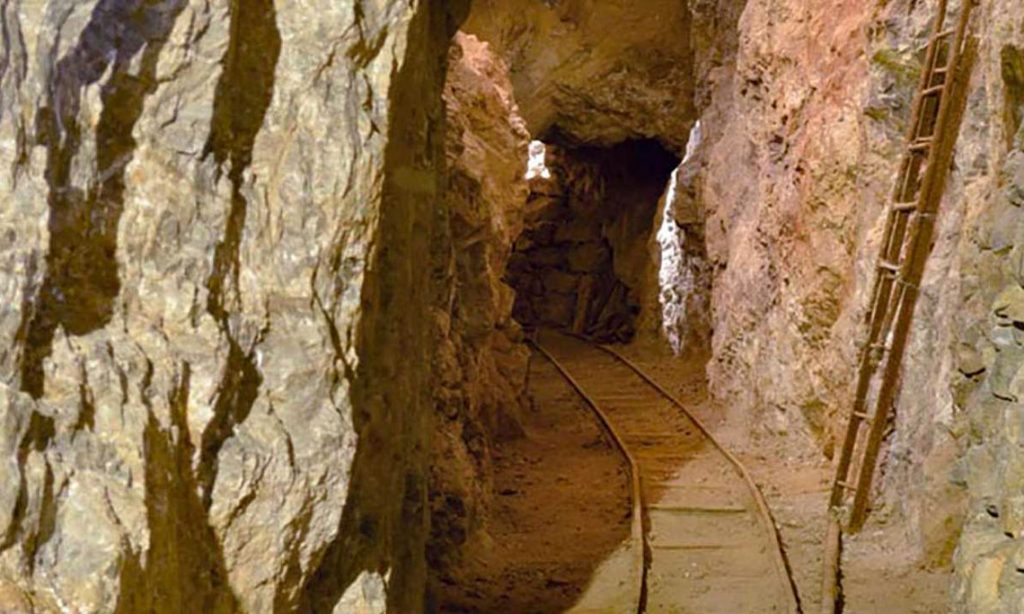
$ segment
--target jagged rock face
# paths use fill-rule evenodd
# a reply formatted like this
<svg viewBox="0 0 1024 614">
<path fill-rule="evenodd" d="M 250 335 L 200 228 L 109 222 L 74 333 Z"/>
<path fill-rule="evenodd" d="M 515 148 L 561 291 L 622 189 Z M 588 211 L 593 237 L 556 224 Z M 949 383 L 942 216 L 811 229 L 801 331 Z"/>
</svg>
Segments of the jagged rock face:
<svg viewBox="0 0 1024 614">
<path fill-rule="evenodd" d="M 749 1 L 738 24 L 739 41 L 733 70 L 712 70 L 712 100 L 701 116 L 704 140 L 695 197 L 705 212 L 708 254 L 714 267 L 712 305 L 713 357 L 709 367 L 713 392 L 754 430 L 765 428 L 812 440 L 830 454 L 844 425 L 852 395 L 858 346 L 883 222 L 923 48 L 937 3 L 896 2 L 885 5 Z M 927 564 L 948 564 L 967 505 L 968 528 L 959 557 L 961 570 L 984 585 L 1012 549 L 1002 541 L 994 547 L 995 525 L 980 501 L 1020 489 L 1011 477 L 994 481 L 991 475 L 1010 475 L 1019 458 L 1007 443 L 1008 432 L 990 422 L 984 435 L 964 436 L 963 412 L 992 421 L 1008 416 L 1008 405 L 999 410 L 999 378 L 1016 372 L 1008 315 L 988 326 L 984 316 L 1001 290 L 1010 283 L 1018 210 L 1007 203 L 1002 185 L 1016 182 L 1012 164 L 1021 103 L 1014 50 L 1020 48 L 1020 3 L 1007 1 L 986 3 L 975 20 L 980 46 L 956 155 L 904 365 L 894 430 L 882 459 L 877 505 L 893 512 L 906 526 L 909 547 Z M 981 607 L 973 591 L 963 588 L 957 598 L 962 607 Z M 956 461 L 973 439 L 966 466 Z M 1011 603 L 1007 590 L 990 602 Z M 1006 311 L 1013 292 L 996 309 Z M 964 479 L 973 494 L 965 503 Z"/>
<path fill-rule="evenodd" d="M 641 330 L 649 337 L 657 338 L 656 333 L 662 336 L 674 353 L 681 356 L 707 356 L 711 338 L 710 309 L 711 271 L 708 261 L 705 234 L 705 213 L 702 208 L 701 189 L 703 159 L 699 154 L 702 143 L 702 132 L 699 123 L 692 129 L 683 161 L 670 178 L 669 186 L 660 204 L 655 219 L 658 231 L 653 235 L 651 249 L 658 257 L 651 259 L 658 264 L 658 294 L 642 309 Z"/>
<path fill-rule="evenodd" d="M 527 198 L 526 171 L 528 135 L 515 103 L 505 64 L 481 40 L 459 32 L 452 45 L 444 94 L 448 124 L 445 151 L 449 166 L 445 193 L 446 237 L 437 243 L 436 275 L 445 281 L 439 300 L 434 301 L 433 323 L 437 337 L 434 399 L 436 428 L 432 453 L 430 494 L 432 534 L 427 553 L 434 577 L 442 577 L 453 557 L 484 528 L 481 518 L 491 496 L 492 448 L 495 442 L 522 434 L 518 418 L 526 406 L 526 378 L 528 354 L 519 325 L 511 317 L 514 292 L 502 281 L 514 238 L 521 232 Z"/>
<path fill-rule="evenodd" d="M 431 337 L 424 325 L 433 282 L 422 270 L 438 232 L 433 213 L 442 187 L 440 88 L 450 26 L 443 6 L 406 1 L 301 3 L 103 0 L 8 4 L 0 16 L 7 43 L 0 68 L 3 207 L 0 281 L 0 608 L 150 611 L 380 610 L 386 603 L 403 612 L 422 608 Z"/>
<path fill-rule="evenodd" d="M 1024 535 L 1021 420 L 1021 371 L 1024 367 L 1024 315 L 1021 311 L 1024 280 L 1021 267 L 1024 242 L 1024 134 L 1020 123 L 1024 107 L 1024 20 L 1020 2 L 1005 0 L 982 5 L 981 41 L 971 101 L 961 138 L 971 133 L 970 148 L 959 156 L 956 164 L 968 174 L 961 196 L 969 204 L 963 222 L 965 250 L 962 278 L 963 313 L 957 320 L 959 332 L 952 362 L 955 402 L 966 411 L 965 450 L 959 477 L 967 482 L 969 495 L 965 523 L 955 557 L 957 578 L 952 595 L 955 612 L 1011 612 L 1019 610 L 1024 594 L 1020 579 L 1024 556 L 1020 538 Z"/>
<path fill-rule="evenodd" d="M 504 55 L 511 69 L 512 84 L 531 135 L 544 138 L 551 130 L 573 141 L 599 145 L 611 145 L 631 139 L 656 138 L 682 153 L 694 114 L 693 13 L 687 3 L 674 0 L 651 0 L 642 4 L 596 0 L 559 0 L 548 2 L 529 0 L 476 0 L 464 29 L 491 43 Z"/>
<path fill-rule="evenodd" d="M 708 256 L 715 268 L 712 302 L 713 358 L 709 368 L 713 390 L 742 416 L 781 429 L 803 429 L 827 440 L 830 416 L 826 410 L 845 396 L 852 357 L 852 344 L 836 342 L 846 323 L 839 318 L 845 309 L 854 309 L 856 250 L 883 207 L 887 167 L 873 153 L 864 133 L 862 106 L 868 87 L 864 32 L 874 16 L 864 8 L 750 1 L 739 22 L 739 45 L 733 71 L 716 73 L 716 92 L 701 122 L 704 138 L 700 154 L 704 167 L 698 195 L 705 213 Z M 899 137 L 896 131 L 878 137 Z"/>
</svg>

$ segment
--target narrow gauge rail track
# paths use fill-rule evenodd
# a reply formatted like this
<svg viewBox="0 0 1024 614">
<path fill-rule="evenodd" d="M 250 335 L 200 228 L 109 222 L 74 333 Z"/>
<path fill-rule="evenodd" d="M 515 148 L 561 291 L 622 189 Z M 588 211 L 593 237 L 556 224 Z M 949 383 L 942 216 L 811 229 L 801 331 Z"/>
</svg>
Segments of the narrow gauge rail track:
<svg viewBox="0 0 1024 614">
<path fill-rule="evenodd" d="M 546 332 L 532 342 L 591 407 L 630 464 L 634 488 L 634 531 L 641 533 L 643 569 L 618 590 L 633 591 L 632 596 L 617 602 L 634 604 L 639 612 L 722 613 L 800 612 L 800 604 L 776 528 L 765 499 L 742 463 L 713 437 L 709 430 L 667 391 L 616 350 L 568 336 Z M 635 514 L 642 513 L 642 529 Z"/>
</svg>

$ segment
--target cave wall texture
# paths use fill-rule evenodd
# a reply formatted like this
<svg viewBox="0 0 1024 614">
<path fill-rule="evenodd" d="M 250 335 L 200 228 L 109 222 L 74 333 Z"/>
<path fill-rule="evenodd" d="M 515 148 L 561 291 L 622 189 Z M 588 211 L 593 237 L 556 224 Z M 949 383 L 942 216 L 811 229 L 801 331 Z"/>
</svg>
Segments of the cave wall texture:
<svg viewBox="0 0 1024 614">
<path fill-rule="evenodd" d="M 702 168 L 690 182 L 690 193 L 702 210 L 712 271 L 712 358 L 708 367 L 713 394 L 754 432 L 765 429 L 813 442 L 829 455 L 843 430 L 851 396 L 860 335 L 881 229 L 930 21 L 937 2 L 844 3 L 749 0 L 739 21 L 735 60 L 712 72 L 710 104 L 701 110 L 702 143 L 695 156 Z M 955 160 L 944 199 L 934 251 L 928 265 L 904 369 L 893 432 L 883 454 L 876 512 L 904 526 L 908 554 L 925 565 L 957 564 L 952 602 L 960 611 L 1009 612 L 1019 608 L 1022 583 L 1017 568 L 1022 454 L 1016 444 L 1020 407 L 1013 383 L 1022 362 L 1014 330 L 1019 289 L 1020 191 L 1021 43 L 1024 17 L 1019 0 L 984 2 L 975 17 L 976 53 Z"/>
<path fill-rule="evenodd" d="M 550 2 L 523 0 L 475 0 L 463 29 L 492 44 L 505 58 L 511 71 L 511 79 L 523 118 L 534 138 L 543 138 L 554 128 L 566 137 L 594 145 L 611 145 L 633 138 L 660 138 L 677 148 L 683 148 L 694 113 L 693 99 L 694 79 L 691 68 L 693 17 L 687 3 L 670 0 L 648 0 L 641 8 L 634 3 L 621 1 L 577 0 Z"/>
<path fill-rule="evenodd" d="M 872 267 L 930 17 L 938 1 L 652 0 L 494 0 L 451 2 L 328 0 L 11 0 L 0 7 L 0 187 L 7 195 L 0 222 L 0 609 L 152 610 L 251 611 L 417 611 L 423 608 L 428 564 L 441 567 L 484 530 L 491 445 L 516 433 L 527 359 L 503 270 L 527 212 L 526 147 L 530 137 L 605 148 L 630 139 L 655 139 L 682 157 L 698 118 L 702 137 L 679 170 L 675 193 L 661 203 L 691 242 L 676 279 L 691 279 L 709 313 L 690 330 L 674 321 L 677 339 L 711 338 L 711 391 L 741 424 L 790 436 L 830 455 L 843 428 Z M 886 447 L 878 496 L 884 512 L 904 526 L 909 551 L 925 564 L 956 564 L 951 600 L 958 612 L 1013 612 L 1024 598 L 1021 422 L 1024 310 L 1024 8 L 1019 0 L 987 0 L 976 17 L 977 53 L 961 134 L 905 368 L 894 433 Z M 652 227 L 645 274 L 650 282 L 658 264 Z"/>
<path fill-rule="evenodd" d="M 6 195 L 0 225 L 0 608 L 93 611 L 347 611 L 421 608 L 426 571 L 428 426 L 432 421 L 430 302 L 438 284 L 424 268 L 443 225 L 438 217 L 444 180 L 441 90 L 448 45 L 461 6 L 410 0 L 351 1 L 15 0 L 1 8 L 3 47 L 0 65 L 0 184 Z"/>
<path fill-rule="evenodd" d="M 483 519 L 492 494 L 492 449 L 497 442 L 521 435 L 520 415 L 527 410 L 526 385 L 528 353 L 519 324 L 512 319 L 514 292 L 503 280 L 513 241 L 522 231 L 528 191 L 525 175 L 529 136 L 512 95 L 506 66 L 487 44 L 461 31 L 452 42 L 444 94 L 447 122 L 445 153 L 448 164 L 443 207 L 443 235 L 434 243 L 433 276 L 443 281 L 431 303 L 431 322 L 435 338 L 434 415 L 429 495 L 432 527 L 427 554 L 433 579 L 441 580 L 464 549 L 475 547 L 486 532 Z"/>
<path fill-rule="evenodd" d="M 1024 240 L 1024 148 L 1024 13 L 1020 2 L 1003 1 L 985 5 L 976 81 L 961 138 L 971 134 L 957 161 L 965 174 L 962 197 L 966 202 L 962 239 L 964 256 L 961 297 L 964 302 L 953 322 L 956 331 L 954 359 L 953 392 L 957 408 L 965 411 L 968 422 L 961 427 L 965 458 L 958 467 L 969 492 L 963 529 L 955 558 L 957 577 L 952 600 L 957 612 L 1009 612 L 1019 610 L 1024 602 L 1024 549 L 1019 538 L 1024 537 L 1024 456 L 1021 446 L 1022 393 L 1020 388 L 1024 357 L 1022 300 Z"/>
</svg>

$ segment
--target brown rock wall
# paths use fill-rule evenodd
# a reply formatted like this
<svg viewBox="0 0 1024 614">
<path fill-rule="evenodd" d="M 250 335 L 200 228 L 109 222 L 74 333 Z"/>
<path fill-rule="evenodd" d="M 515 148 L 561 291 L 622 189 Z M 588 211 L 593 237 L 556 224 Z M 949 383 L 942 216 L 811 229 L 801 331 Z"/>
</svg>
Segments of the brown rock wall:
<svg viewBox="0 0 1024 614">
<path fill-rule="evenodd" d="M 437 341 L 434 401 L 435 438 L 432 451 L 430 497 L 432 537 L 427 550 L 435 578 L 443 576 L 452 558 L 484 528 L 481 518 L 491 498 L 493 469 L 491 450 L 497 440 L 520 435 L 520 415 L 526 408 L 525 385 L 528 354 L 519 325 L 511 317 L 514 292 L 502 281 L 513 241 L 523 227 L 523 212 L 527 201 L 526 167 L 529 136 L 518 113 L 504 63 L 482 42 L 470 35 L 458 32 L 451 48 L 444 96 L 448 125 L 445 150 L 449 166 L 444 207 L 447 231 L 436 244 L 435 273 L 444 283 L 434 308 L 432 320 Z"/>
<path fill-rule="evenodd" d="M 879 236 L 928 27 L 937 3 L 895 2 L 883 5 L 753 1 L 743 9 L 734 68 L 711 71 L 711 103 L 700 117 L 705 140 L 697 156 L 702 165 L 695 196 L 706 217 L 707 248 L 713 269 L 712 315 L 713 355 L 709 368 L 713 393 L 753 430 L 770 429 L 832 452 L 845 423 Z M 977 393 L 987 370 L 994 370 L 996 385 L 982 384 L 998 397 L 1000 386 L 1011 389 L 1015 351 L 989 332 L 985 314 L 1006 283 L 1017 226 L 1016 208 L 1004 204 L 1014 172 L 1006 166 L 1018 102 L 1014 56 L 1021 30 L 1011 1 L 984 5 L 975 21 L 980 47 L 934 250 L 927 269 L 906 360 L 894 425 L 882 459 L 876 513 L 903 525 L 911 553 L 928 564 L 948 564 L 967 508 L 968 525 L 989 526 L 981 499 L 1016 487 L 984 477 L 1016 462 L 990 427 L 977 441 L 965 436 L 967 416 L 1003 416 Z M 974 565 L 990 543 L 974 541 L 970 529 L 959 554 L 962 568 L 990 573 Z M 958 603 L 968 604 L 971 598 L 964 588 Z M 979 492 L 965 501 L 965 485 Z"/>
<path fill-rule="evenodd" d="M 659 138 L 681 152 L 694 114 L 692 46 L 692 13 L 686 3 L 672 0 L 649 0 L 641 6 L 627 2 L 595 0 L 573 0 L 566 2 L 536 2 L 525 0 L 476 0 L 464 29 L 493 44 L 508 62 L 517 99 L 532 135 L 545 139 L 553 128 L 577 142 L 606 146 L 633 139 Z"/>
</svg>

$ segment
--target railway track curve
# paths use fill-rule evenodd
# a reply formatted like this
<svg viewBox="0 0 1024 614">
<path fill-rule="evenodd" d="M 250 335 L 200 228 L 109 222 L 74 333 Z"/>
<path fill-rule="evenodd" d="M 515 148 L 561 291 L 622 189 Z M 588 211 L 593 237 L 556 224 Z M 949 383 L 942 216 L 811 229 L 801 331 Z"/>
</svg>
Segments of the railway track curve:
<svg viewBox="0 0 1024 614">
<path fill-rule="evenodd" d="M 642 563 L 627 583 L 619 579 L 618 590 L 632 593 L 616 602 L 623 608 L 635 611 L 685 613 L 800 613 L 800 602 L 770 510 L 760 490 L 741 461 L 718 442 L 708 428 L 665 389 L 615 349 L 558 333 L 544 332 L 530 343 L 551 363 L 590 406 L 628 462 L 632 473 L 634 533 Z M 595 611 L 582 605 L 576 611 Z"/>
</svg>

